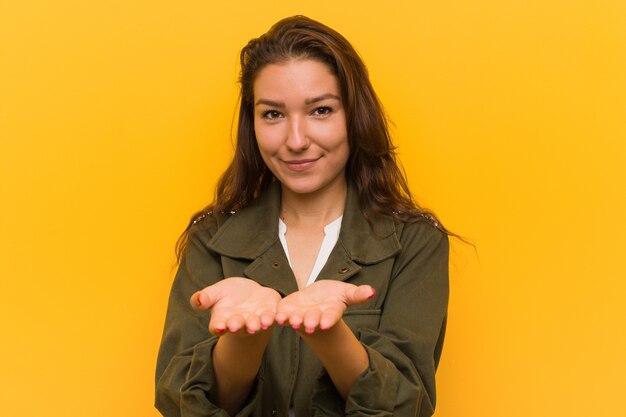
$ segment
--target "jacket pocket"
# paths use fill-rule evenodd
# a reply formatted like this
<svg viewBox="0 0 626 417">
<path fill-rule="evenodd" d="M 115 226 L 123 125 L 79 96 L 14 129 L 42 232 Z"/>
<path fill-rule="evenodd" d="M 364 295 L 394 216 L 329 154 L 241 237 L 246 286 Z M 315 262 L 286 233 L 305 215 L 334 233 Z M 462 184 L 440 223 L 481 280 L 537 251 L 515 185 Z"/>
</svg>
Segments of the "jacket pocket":
<svg viewBox="0 0 626 417">
<path fill-rule="evenodd" d="M 379 325 L 381 313 L 381 309 L 348 308 L 344 313 L 343 318 L 345 322 L 354 333 L 357 333 L 358 329 L 362 328 L 377 329 Z"/>
</svg>

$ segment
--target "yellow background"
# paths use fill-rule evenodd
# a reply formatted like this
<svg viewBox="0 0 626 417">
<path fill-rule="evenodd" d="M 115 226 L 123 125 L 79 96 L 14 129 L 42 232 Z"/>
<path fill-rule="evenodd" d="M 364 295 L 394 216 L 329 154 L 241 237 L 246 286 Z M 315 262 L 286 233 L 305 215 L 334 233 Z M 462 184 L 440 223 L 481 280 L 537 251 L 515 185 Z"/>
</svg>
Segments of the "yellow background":
<svg viewBox="0 0 626 417">
<path fill-rule="evenodd" d="M 0 335 L 0 416 L 153 416 L 153 372 L 173 269 L 173 244 L 192 213 L 210 200 L 215 180 L 231 155 L 230 128 L 237 97 L 237 53 L 247 40 L 262 33 L 278 18 L 299 13 L 321 20 L 345 35 L 363 55 L 375 86 L 395 124 L 394 135 L 415 194 L 453 230 L 472 239 L 478 250 L 455 242 L 452 248 L 450 322 L 438 379 L 438 417 L 626 416 L 624 397 L 626 366 L 626 244 L 626 3 L 622 0 L 336 1 L 239 1 L 235 2 L 136 0 L 80 1 L 6 0 L 0 4 Z"/>
</svg>

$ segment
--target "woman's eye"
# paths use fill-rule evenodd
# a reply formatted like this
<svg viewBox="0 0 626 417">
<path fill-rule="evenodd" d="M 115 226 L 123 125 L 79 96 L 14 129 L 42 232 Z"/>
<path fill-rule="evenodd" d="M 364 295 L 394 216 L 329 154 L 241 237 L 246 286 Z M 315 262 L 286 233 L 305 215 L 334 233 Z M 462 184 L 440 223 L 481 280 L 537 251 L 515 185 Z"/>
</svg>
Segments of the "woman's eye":
<svg viewBox="0 0 626 417">
<path fill-rule="evenodd" d="M 313 113 L 314 115 L 323 116 L 328 115 L 333 112 L 331 108 L 327 106 L 322 106 L 324 107 L 319 107 L 315 109 Z"/>
<path fill-rule="evenodd" d="M 275 110 L 268 110 L 264 112 L 263 111 L 262 116 L 263 118 L 271 120 L 281 117 L 281 113 Z"/>
</svg>

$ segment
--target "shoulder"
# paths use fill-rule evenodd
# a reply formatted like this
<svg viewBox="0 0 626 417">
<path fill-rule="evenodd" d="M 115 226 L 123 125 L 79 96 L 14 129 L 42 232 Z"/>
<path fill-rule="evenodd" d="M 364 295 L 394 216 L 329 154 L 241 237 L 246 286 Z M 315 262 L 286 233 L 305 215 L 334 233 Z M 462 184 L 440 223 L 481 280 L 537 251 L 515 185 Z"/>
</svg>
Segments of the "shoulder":
<svg viewBox="0 0 626 417">
<path fill-rule="evenodd" d="M 447 259 L 449 247 L 448 235 L 438 227 L 438 224 L 427 217 L 426 218 L 408 222 L 396 220 L 395 223 L 397 236 L 402 248 L 401 255 L 410 256 L 415 256 L 419 254 L 445 256 Z"/>
<path fill-rule="evenodd" d="M 430 222 L 423 221 L 402 223 L 398 224 L 398 236 L 401 248 L 395 259 L 391 275 L 391 281 L 397 284 L 410 286 L 405 288 L 418 288 L 429 293 L 436 299 L 442 300 L 446 299 L 449 286 L 448 278 L 449 260 L 449 246 L 448 235 Z"/>
<path fill-rule="evenodd" d="M 189 241 L 203 242 L 206 245 L 223 225 L 235 212 L 218 212 L 213 210 L 207 209 L 196 214 L 191 221 L 188 230 L 188 237 Z"/>
</svg>

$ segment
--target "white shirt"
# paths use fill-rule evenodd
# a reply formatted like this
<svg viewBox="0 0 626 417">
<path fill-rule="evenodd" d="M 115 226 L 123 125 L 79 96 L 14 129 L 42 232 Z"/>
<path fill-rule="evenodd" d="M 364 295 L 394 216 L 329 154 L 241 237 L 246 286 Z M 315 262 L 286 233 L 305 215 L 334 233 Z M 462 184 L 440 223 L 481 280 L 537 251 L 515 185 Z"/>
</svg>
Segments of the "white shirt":
<svg viewBox="0 0 626 417">
<path fill-rule="evenodd" d="M 341 216 L 324 227 L 324 237 L 314 265 L 305 286 L 312 284 L 317 278 L 324 265 L 325 265 L 331 252 L 338 240 L 342 220 L 342 216 Z M 289 262 L 290 267 L 293 269 L 285 236 L 287 229 L 287 225 L 279 218 L 279 238 Z"/>
<path fill-rule="evenodd" d="M 317 278 L 324 265 L 325 265 L 332 250 L 337 243 L 341 226 L 342 216 L 341 216 L 324 227 L 324 237 L 314 265 L 305 286 L 308 286 L 314 282 Z M 285 235 L 287 228 L 286 224 L 279 218 L 279 238 L 289 262 L 290 267 L 292 267 L 291 261 Z M 290 408 L 289 413 L 289 417 L 295 417 L 295 412 L 293 408 Z"/>
</svg>

